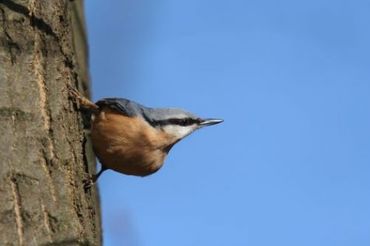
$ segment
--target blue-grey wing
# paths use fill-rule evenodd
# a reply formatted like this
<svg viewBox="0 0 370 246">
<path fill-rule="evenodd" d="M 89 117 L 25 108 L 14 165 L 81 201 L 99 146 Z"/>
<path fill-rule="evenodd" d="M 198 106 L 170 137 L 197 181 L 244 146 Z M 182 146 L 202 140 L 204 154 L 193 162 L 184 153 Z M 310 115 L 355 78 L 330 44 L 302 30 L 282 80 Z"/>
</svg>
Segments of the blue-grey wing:
<svg viewBox="0 0 370 246">
<path fill-rule="evenodd" d="M 142 108 L 146 108 L 145 107 L 137 103 L 127 99 L 121 98 L 106 98 L 102 99 L 95 103 L 100 107 L 98 108 L 108 107 L 126 116 L 132 117 L 136 116 L 141 115 L 142 109 Z"/>
</svg>

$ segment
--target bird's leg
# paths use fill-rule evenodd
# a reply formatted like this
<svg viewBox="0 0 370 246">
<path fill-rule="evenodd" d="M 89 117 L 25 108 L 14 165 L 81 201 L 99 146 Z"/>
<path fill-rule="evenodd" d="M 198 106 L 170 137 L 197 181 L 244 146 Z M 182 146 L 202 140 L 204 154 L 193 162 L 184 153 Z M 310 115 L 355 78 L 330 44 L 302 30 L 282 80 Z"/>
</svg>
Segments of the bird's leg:
<svg viewBox="0 0 370 246">
<path fill-rule="evenodd" d="M 95 184 L 96 182 L 102 173 L 108 169 L 106 167 L 102 165 L 101 169 L 100 170 L 97 174 L 93 175 L 92 179 Z"/>
<path fill-rule="evenodd" d="M 93 175 L 86 180 L 83 181 L 84 185 L 84 187 L 85 191 L 89 190 L 97 181 L 101 174 L 106 170 L 108 169 L 106 167 L 102 165 L 100 171 L 97 173 Z"/>
<path fill-rule="evenodd" d="M 97 111 L 99 108 L 96 104 L 92 102 L 88 99 L 82 95 L 81 94 L 79 91 L 74 88 L 73 88 L 70 86 L 68 86 L 68 91 L 70 96 L 76 103 L 78 102 L 81 106 L 82 107 L 89 110 L 93 111 Z"/>
</svg>

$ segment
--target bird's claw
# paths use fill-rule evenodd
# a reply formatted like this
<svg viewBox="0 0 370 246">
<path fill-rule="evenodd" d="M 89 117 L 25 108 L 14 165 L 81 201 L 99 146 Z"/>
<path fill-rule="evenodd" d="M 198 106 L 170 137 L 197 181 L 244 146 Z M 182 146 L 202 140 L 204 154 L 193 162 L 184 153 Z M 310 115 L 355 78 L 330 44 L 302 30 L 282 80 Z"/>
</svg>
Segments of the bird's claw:
<svg viewBox="0 0 370 246">
<path fill-rule="evenodd" d="M 85 192 L 86 192 L 91 189 L 91 188 L 94 184 L 94 182 L 91 176 L 90 178 L 83 180 L 83 185 Z"/>
<path fill-rule="evenodd" d="M 92 110 L 97 110 L 99 107 L 81 94 L 79 91 L 69 85 L 67 86 L 70 97 L 74 102 L 75 103 L 81 105 L 81 107 Z"/>
</svg>

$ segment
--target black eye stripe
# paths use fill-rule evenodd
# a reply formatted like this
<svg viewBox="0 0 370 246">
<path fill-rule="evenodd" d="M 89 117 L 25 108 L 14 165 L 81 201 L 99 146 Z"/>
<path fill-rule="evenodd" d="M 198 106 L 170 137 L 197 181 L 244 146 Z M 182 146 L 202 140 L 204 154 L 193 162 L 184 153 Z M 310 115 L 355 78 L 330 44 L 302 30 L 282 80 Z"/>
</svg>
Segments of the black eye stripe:
<svg viewBox="0 0 370 246">
<path fill-rule="evenodd" d="M 196 123 L 200 123 L 200 121 L 199 119 L 187 118 L 180 119 L 176 118 L 172 118 L 174 119 L 170 119 L 154 121 L 150 122 L 155 126 L 159 126 L 158 125 L 162 126 L 167 125 L 175 125 L 186 126 L 191 125 Z"/>
</svg>

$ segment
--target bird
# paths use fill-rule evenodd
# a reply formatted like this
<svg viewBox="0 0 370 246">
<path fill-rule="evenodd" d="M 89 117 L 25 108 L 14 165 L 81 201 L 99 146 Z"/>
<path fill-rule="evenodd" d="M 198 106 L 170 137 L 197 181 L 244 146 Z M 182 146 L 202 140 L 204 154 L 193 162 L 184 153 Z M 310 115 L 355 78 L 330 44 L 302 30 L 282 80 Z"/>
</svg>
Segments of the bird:
<svg viewBox="0 0 370 246">
<path fill-rule="evenodd" d="M 201 118 L 191 113 L 181 109 L 173 108 L 153 108 L 144 106 L 134 101 L 123 98 L 105 98 L 94 103 L 79 93 L 76 89 L 69 87 L 70 95 L 84 108 L 91 112 L 91 139 L 94 152 L 101 164 L 101 168 L 99 172 L 91 176 L 85 183 L 85 188 L 90 188 L 98 179 L 103 172 L 110 169 L 123 174 L 143 177 L 153 174 L 162 167 L 166 157 L 173 146 L 181 140 L 195 131 L 201 128 L 221 123 L 223 119 L 207 118 Z"/>
</svg>

